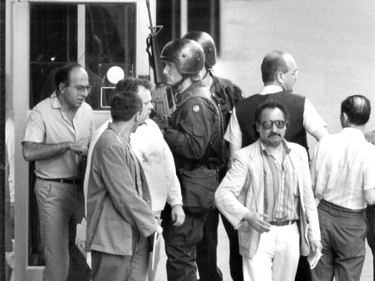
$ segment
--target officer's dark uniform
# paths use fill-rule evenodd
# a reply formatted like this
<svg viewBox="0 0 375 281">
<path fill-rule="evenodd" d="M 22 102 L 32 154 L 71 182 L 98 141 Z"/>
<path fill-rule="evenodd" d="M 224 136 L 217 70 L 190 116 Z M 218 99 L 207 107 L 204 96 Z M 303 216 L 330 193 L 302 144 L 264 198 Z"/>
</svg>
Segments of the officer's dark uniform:
<svg viewBox="0 0 375 281">
<path fill-rule="evenodd" d="M 189 171 L 201 166 L 203 166 L 213 169 L 218 168 L 220 162 L 211 148 L 211 144 L 217 139 L 221 139 L 220 116 L 217 108 L 214 102 L 210 98 L 210 94 L 207 88 L 200 82 L 195 82 L 187 89 L 176 96 L 176 103 L 177 107 L 176 111 L 172 114 L 170 122 L 170 128 L 165 131 L 164 137 L 170 148 L 174 156 L 177 172 L 179 177 L 184 170 Z M 178 227 L 173 226 L 170 215 L 170 209 L 165 209 L 162 215 L 162 224 L 167 256 L 167 273 L 169 281 L 182 281 L 180 280 L 192 281 L 197 280 L 196 273 L 195 256 L 196 245 L 202 238 L 204 225 L 208 211 L 203 209 L 199 212 L 193 212 L 187 207 L 188 203 L 184 201 L 185 220 L 184 224 Z M 207 98 L 197 97 L 199 96 L 204 96 Z"/>
<path fill-rule="evenodd" d="M 218 236 L 217 232 L 219 220 L 219 211 L 215 208 L 209 212 L 204 226 L 203 237 L 201 241 L 197 246 L 197 264 L 199 271 L 200 281 L 222 281 L 223 277 L 221 272 L 217 265 L 217 252 Z M 223 133 L 226 129 L 235 103 L 236 103 L 244 98 L 242 90 L 228 79 L 215 76 L 211 73 L 210 74 L 213 81 L 211 85 L 210 90 L 212 96 L 221 111 L 223 123 Z M 239 245 L 237 232 L 224 216 L 221 216 L 224 227 L 227 233 L 230 244 L 230 255 L 229 259 L 230 267 L 230 273 L 233 281 L 243 281 L 242 264 L 242 258 L 239 252 Z M 226 164 L 220 172 L 220 180 L 224 177 L 226 170 Z"/>
</svg>

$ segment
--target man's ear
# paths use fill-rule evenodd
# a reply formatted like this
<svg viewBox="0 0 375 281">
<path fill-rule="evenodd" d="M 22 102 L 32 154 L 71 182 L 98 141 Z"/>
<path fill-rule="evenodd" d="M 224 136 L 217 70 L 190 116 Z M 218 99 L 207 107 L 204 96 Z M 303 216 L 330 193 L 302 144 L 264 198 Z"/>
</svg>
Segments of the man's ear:
<svg viewBox="0 0 375 281">
<path fill-rule="evenodd" d="M 278 72 L 275 74 L 275 78 L 278 83 L 282 84 L 283 82 L 283 77 L 284 73 L 280 72 Z"/>
<path fill-rule="evenodd" d="M 138 111 L 139 112 L 135 113 L 134 117 L 133 117 L 135 122 L 139 123 L 140 117 L 140 113 L 142 112 Z"/>
<path fill-rule="evenodd" d="M 349 121 L 350 121 L 346 113 L 341 113 L 340 115 L 340 119 L 342 127 L 346 127 Z"/>
<path fill-rule="evenodd" d="M 260 133 L 259 132 L 259 126 L 261 126 L 260 122 L 256 121 L 254 125 L 256 132 Z"/>
<path fill-rule="evenodd" d="M 58 88 L 58 92 L 62 92 L 66 86 L 66 84 L 62 82 L 60 82 Z"/>
</svg>

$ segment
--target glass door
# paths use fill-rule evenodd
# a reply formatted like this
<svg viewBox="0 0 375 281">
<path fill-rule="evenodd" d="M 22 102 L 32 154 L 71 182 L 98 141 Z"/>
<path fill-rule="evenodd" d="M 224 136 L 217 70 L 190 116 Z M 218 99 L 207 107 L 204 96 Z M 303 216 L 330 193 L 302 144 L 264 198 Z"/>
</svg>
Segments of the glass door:
<svg viewBox="0 0 375 281">
<path fill-rule="evenodd" d="M 21 0 L 10 2 L 8 17 L 10 24 L 8 33 L 9 43 L 9 86 L 14 108 L 15 138 L 15 253 L 15 280 L 41 280 L 44 261 L 40 240 L 38 212 L 33 189 L 35 180 L 33 164 L 23 160 L 21 144 L 29 112 L 38 102 L 51 95 L 55 89 L 54 76 L 58 67 L 70 62 L 77 61 L 86 68 L 93 88 L 87 101 L 93 108 L 97 125 L 110 117 L 108 105 L 110 95 L 118 79 L 128 76 L 149 77 L 150 71 L 146 49 L 146 39 L 149 33 L 146 4 L 142 1 L 128 0 L 110 0 L 106 1 L 90 0 Z M 155 12 L 157 2 L 152 2 L 152 11 Z"/>
</svg>

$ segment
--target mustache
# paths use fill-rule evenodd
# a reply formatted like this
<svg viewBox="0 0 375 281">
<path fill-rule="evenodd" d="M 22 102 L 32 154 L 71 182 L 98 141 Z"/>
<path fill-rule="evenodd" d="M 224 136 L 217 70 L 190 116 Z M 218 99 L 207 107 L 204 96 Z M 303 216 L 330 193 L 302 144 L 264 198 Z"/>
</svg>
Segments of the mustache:
<svg viewBox="0 0 375 281">
<path fill-rule="evenodd" d="M 281 134 L 272 132 L 267 136 L 270 137 L 277 136 L 281 137 Z"/>
</svg>

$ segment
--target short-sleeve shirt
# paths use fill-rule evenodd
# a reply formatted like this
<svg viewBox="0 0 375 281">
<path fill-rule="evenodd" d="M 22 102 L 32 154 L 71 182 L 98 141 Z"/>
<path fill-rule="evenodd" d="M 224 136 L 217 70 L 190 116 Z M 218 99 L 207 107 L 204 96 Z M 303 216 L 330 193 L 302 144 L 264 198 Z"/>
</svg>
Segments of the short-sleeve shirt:
<svg viewBox="0 0 375 281">
<path fill-rule="evenodd" d="M 27 121 L 23 142 L 31 142 L 47 144 L 54 144 L 66 142 L 81 142 L 88 146 L 92 135 L 95 129 L 92 107 L 84 102 L 77 110 L 72 122 L 69 121 L 57 97 L 55 91 L 50 97 L 43 100 L 34 107 Z M 35 172 L 38 177 L 47 178 L 77 178 L 77 166 L 80 158 L 72 151 L 67 152 L 47 160 L 39 160 L 35 162 Z"/>
<path fill-rule="evenodd" d="M 312 183 L 316 197 L 345 208 L 356 210 L 366 208 L 367 204 L 364 197 L 364 191 L 375 188 L 375 146 L 366 141 L 364 135 L 360 130 L 352 128 L 345 128 L 339 133 L 326 136 L 321 139 L 316 148 L 311 166 Z"/>
</svg>

